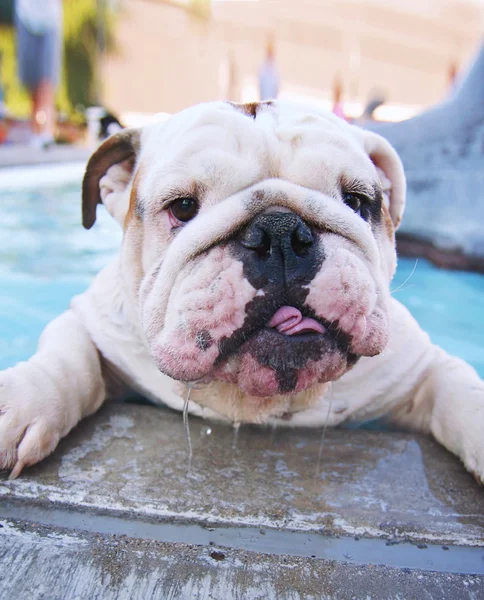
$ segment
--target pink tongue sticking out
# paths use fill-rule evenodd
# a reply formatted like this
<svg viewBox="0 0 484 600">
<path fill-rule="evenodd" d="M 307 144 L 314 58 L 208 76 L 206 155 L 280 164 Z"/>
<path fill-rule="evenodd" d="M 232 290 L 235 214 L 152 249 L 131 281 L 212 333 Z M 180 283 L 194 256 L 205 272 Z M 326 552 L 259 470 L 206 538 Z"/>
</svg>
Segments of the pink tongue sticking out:
<svg viewBox="0 0 484 600">
<path fill-rule="evenodd" d="M 318 333 L 325 333 L 325 328 L 314 319 L 303 317 L 301 313 L 297 308 L 289 306 L 284 306 L 277 310 L 267 325 L 270 328 L 276 328 L 278 332 L 289 336 L 301 333 L 315 332 Z"/>
</svg>

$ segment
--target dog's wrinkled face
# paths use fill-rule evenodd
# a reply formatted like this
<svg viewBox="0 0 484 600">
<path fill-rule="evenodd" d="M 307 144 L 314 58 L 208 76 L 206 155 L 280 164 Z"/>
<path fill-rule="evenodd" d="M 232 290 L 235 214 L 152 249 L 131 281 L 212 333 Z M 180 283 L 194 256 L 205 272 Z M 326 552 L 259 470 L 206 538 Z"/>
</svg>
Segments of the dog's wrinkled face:
<svg viewBox="0 0 484 600">
<path fill-rule="evenodd" d="M 297 393 L 318 384 L 338 379 L 362 357 L 381 353 L 388 339 L 388 285 L 395 269 L 394 230 L 402 215 L 405 184 L 401 164 L 389 144 L 374 134 L 360 130 L 325 112 L 290 104 L 235 105 L 217 102 L 183 111 L 162 124 L 139 131 L 126 131 L 108 140 L 90 161 L 84 184 L 84 216 L 87 227 L 93 223 L 98 195 L 125 229 L 122 259 L 127 284 L 139 310 L 139 317 L 154 360 L 161 371 L 178 381 L 227 381 L 251 396 L 263 397 Z"/>
</svg>

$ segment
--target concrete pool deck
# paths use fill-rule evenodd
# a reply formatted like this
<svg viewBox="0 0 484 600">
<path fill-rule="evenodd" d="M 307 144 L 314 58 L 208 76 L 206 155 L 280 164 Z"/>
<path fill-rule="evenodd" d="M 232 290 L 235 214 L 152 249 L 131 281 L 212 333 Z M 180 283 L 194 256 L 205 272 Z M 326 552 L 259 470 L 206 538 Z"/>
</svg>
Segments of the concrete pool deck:
<svg viewBox="0 0 484 600">
<path fill-rule="evenodd" d="M 268 429 L 243 426 L 237 435 L 231 427 L 190 419 L 193 461 L 190 470 L 181 414 L 150 406 L 129 404 L 108 406 L 80 425 L 45 462 L 25 471 L 18 480 L 9 481 L 4 473 L 0 481 L 0 598 L 94 599 L 209 598 L 484 598 L 484 492 L 464 470 L 459 461 L 428 438 L 409 434 L 353 430 L 328 430 L 321 445 L 321 431 Z"/>
</svg>

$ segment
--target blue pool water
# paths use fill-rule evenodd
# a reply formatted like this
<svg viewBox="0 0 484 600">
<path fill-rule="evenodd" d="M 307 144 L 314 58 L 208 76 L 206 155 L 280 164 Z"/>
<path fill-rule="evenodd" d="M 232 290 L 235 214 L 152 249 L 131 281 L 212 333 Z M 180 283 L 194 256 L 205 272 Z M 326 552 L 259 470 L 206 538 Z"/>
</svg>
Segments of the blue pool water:
<svg viewBox="0 0 484 600">
<path fill-rule="evenodd" d="M 80 225 L 80 186 L 77 184 L 26 190 L 0 190 L 0 370 L 29 357 L 35 350 L 38 338 L 45 324 L 66 308 L 71 297 L 85 289 L 94 275 L 110 260 L 119 247 L 121 236 L 119 227 L 102 208 L 98 208 L 98 221 L 92 230 L 86 232 Z M 405 304 L 434 341 L 448 351 L 465 359 L 484 377 L 484 275 L 444 271 L 435 268 L 423 260 L 401 259 L 396 277 L 392 284 L 396 298 Z"/>
</svg>

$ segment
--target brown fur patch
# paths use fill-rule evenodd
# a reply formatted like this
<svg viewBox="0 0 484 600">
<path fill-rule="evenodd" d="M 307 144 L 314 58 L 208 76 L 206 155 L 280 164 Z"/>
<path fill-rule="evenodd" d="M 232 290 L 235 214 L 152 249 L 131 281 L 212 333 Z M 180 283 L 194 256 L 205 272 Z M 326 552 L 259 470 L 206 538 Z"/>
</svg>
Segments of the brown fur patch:
<svg viewBox="0 0 484 600">
<path fill-rule="evenodd" d="M 382 203 L 382 211 L 383 223 L 387 233 L 388 237 L 393 240 L 394 238 L 394 233 L 395 231 L 391 217 L 388 209 L 384 203 Z"/>
<path fill-rule="evenodd" d="M 244 103 L 240 103 L 228 102 L 235 108 L 244 114 L 250 117 L 255 119 L 257 115 L 257 111 L 259 107 L 267 106 L 268 107 L 273 105 L 272 101 L 264 101 L 262 102 L 253 102 L 242 104 Z"/>
<path fill-rule="evenodd" d="M 141 218 L 140 212 L 138 209 L 139 196 L 138 191 L 138 187 L 142 171 L 141 166 L 137 171 L 134 177 L 130 194 L 130 199 L 129 206 L 124 222 L 124 229 L 126 229 L 132 219 L 140 220 Z"/>
<path fill-rule="evenodd" d="M 143 172 L 141 165 L 135 173 L 130 194 L 130 198 L 128 210 L 123 225 L 124 232 L 123 243 L 124 252 L 121 254 L 125 265 L 128 265 L 129 273 L 126 280 L 127 285 L 129 286 L 134 297 L 138 296 L 140 286 L 145 274 L 143 266 L 143 235 L 142 212 L 139 205 L 139 185 Z"/>
</svg>

